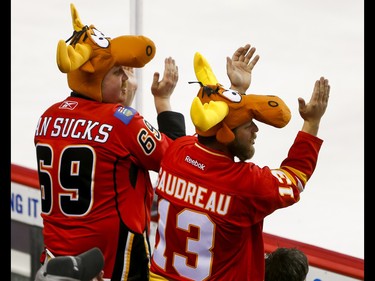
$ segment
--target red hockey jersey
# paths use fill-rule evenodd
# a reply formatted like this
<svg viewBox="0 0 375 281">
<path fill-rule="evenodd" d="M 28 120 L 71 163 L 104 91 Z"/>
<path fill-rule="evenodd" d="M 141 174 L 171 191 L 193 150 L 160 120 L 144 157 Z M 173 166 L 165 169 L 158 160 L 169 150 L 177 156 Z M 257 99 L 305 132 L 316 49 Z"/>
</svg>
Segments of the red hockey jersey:
<svg viewBox="0 0 375 281">
<path fill-rule="evenodd" d="M 105 256 L 104 278 L 122 278 L 130 271 L 140 266 L 139 259 L 144 263 L 150 253 L 145 231 L 149 229 L 151 204 L 153 197 L 153 189 L 150 179 L 149 170 L 158 172 L 162 156 L 173 141 L 156 129 L 133 108 L 119 105 L 102 103 L 77 97 L 70 97 L 65 100 L 55 104 L 46 110 L 39 119 L 35 133 L 35 140 L 41 195 L 41 207 L 44 226 L 43 231 L 45 247 L 56 256 L 65 255 L 77 255 L 93 247 L 99 247 Z"/>
<path fill-rule="evenodd" d="M 171 280 L 187 280 L 264 281 L 263 219 L 278 209 L 292 205 L 298 201 L 307 181 L 314 171 L 322 141 L 318 138 L 303 132 L 299 132 L 286 158 L 278 169 L 262 168 L 250 162 L 238 162 L 224 154 L 199 144 L 196 137 L 182 137 L 172 144 L 163 158 L 156 188 L 158 199 L 158 227 L 153 255 L 151 262 L 151 272 Z"/>
</svg>

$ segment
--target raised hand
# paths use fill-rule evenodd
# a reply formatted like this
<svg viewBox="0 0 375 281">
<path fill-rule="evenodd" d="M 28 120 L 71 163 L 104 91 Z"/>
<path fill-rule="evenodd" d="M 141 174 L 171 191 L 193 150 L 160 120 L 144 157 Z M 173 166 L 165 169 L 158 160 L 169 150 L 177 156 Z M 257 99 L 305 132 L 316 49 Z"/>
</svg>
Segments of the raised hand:
<svg viewBox="0 0 375 281">
<path fill-rule="evenodd" d="M 232 58 L 227 57 L 227 75 L 231 82 L 231 89 L 236 90 L 241 93 L 245 93 L 249 87 L 251 83 L 251 74 L 254 67 L 260 58 L 259 55 L 253 56 L 257 48 L 251 46 L 250 44 L 246 44 L 246 45 L 237 49 L 232 56 Z"/>
<path fill-rule="evenodd" d="M 163 77 L 161 81 L 159 81 L 160 75 L 158 72 L 154 72 L 153 80 L 151 88 L 151 91 L 154 97 L 154 101 L 157 113 L 159 113 L 167 110 L 171 110 L 170 100 L 170 96 L 171 96 L 177 84 L 179 75 L 178 68 L 176 64 L 174 59 L 170 57 L 165 59 L 165 65 Z"/>
<path fill-rule="evenodd" d="M 299 112 L 300 116 L 304 119 L 304 124 L 301 130 L 316 136 L 318 132 L 320 121 L 326 110 L 328 103 L 330 89 L 329 80 L 322 77 L 315 82 L 314 88 L 309 102 L 307 104 L 304 99 L 300 97 L 298 98 L 299 108 Z"/>
</svg>

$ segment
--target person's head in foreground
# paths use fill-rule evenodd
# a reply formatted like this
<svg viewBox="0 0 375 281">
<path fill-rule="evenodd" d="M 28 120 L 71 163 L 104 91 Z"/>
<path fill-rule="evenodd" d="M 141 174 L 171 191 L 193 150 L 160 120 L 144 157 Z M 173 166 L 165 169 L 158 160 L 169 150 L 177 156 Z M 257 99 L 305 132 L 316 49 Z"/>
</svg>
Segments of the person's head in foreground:
<svg viewBox="0 0 375 281">
<path fill-rule="evenodd" d="M 265 262 L 265 281 L 305 281 L 309 270 L 309 266 L 307 256 L 300 250 L 296 248 L 287 248 L 281 247 L 266 255 Z"/>
<path fill-rule="evenodd" d="M 103 275 L 104 258 L 102 253 L 99 248 L 95 247 L 77 256 L 61 256 L 50 259 L 47 263 L 44 271 L 40 272 L 35 280 L 36 281 L 91 281 L 102 280 L 101 276 Z"/>
</svg>

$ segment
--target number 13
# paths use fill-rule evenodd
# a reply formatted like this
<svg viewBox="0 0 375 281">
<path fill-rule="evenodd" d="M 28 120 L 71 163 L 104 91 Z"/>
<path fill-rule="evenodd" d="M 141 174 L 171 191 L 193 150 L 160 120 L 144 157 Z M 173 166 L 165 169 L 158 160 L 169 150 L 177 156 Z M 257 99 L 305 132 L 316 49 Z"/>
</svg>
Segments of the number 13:
<svg viewBox="0 0 375 281">
<path fill-rule="evenodd" d="M 194 226 L 198 228 L 198 239 L 194 238 L 187 238 L 185 245 L 182 245 L 182 250 L 186 250 L 186 252 L 196 254 L 196 261 L 195 266 L 189 265 L 187 257 L 181 253 L 173 253 L 173 266 L 180 275 L 195 280 L 203 280 L 210 276 L 213 256 L 212 250 L 213 246 L 215 225 L 210 219 L 207 214 L 188 209 L 184 209 L 183 211 L 177 214 L 176 221 L 177 223 L 176 228 L 168 231 L 184 231 L 189 232 L 189 227 Z M 159 217 L 158 226 L 158 230 L 160 237 L 159 243 L 155 247 L 153 257 L 154 262 L 161 268 L 165 269 L 166 261 L 165 251 L 166 249 L 166 243 L 168 243 L 165 238 L 166 230 L 168 227 L 167 220 L 170 204 L 166 199 L 160 199 L 158 206 Z M 172 224 L 170 227 L 174 227 Z"/>
</svg>

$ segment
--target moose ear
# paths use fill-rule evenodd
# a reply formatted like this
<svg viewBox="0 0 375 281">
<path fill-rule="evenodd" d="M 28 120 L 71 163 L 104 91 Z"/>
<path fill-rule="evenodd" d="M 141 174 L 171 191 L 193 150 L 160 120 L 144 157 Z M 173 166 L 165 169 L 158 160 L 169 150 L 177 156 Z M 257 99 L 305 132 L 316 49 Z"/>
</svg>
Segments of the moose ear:
<svg viewBox="0 0 375 281">
<path fill-rule="evenodd" d="M 196 52 L 194 58 L 194 69 L 196 77 L 200 83 L 201 82 L 204 85 L 215 85 L 219 82 L 218 81 L 209 64 L 207 60 L 198 52 Z"/>
</svg>

